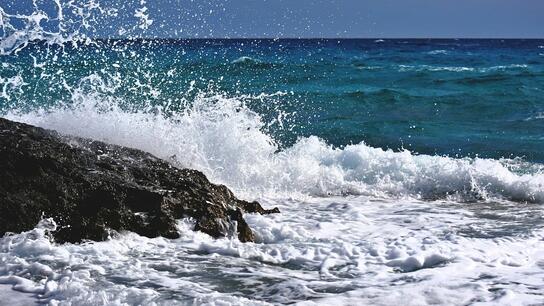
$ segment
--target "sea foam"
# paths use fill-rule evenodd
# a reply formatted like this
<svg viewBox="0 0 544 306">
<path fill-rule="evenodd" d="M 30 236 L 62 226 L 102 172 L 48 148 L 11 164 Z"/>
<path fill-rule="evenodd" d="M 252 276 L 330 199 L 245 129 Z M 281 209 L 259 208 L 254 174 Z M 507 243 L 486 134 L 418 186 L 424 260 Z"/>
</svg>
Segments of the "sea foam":
<svg viewBox="0 0 544 306">
<path fill-rule="evenodd" d="M 173 305 L 193 303 L 200 304 L 243 305 L 290 303 L 307 300 L 309 304 L 366 304 L 391 305 L 411 301 L 408 305 L 459 304 L 471 299 L 508 304 L 515 298 L 523 305 L 544 302 L 541 295 L 543 270 L 538 261 L 542 257 L 543 231 L 538 229 L 529 234 L 515 234 L 489 239 L 466 237 L 460 233 L 463 229 L 484 230 L 492 224 L 479 224 L 480 219 L 461 208 L 433 205 L 427 202 L 402 200 L 402 210 L 397 201 L 377 201 L 360 197 L 345 198 L 335 197 L 293 202 L 288 199 L 262 200 L 269 204 L 278 204 L 283 213 L 271 216 L 251 215 L 246 219 L 258 237 L 257 243 L 242 243 L 235 238 L 214 239 L 204 233 L 192 231 L 194 221 L 180 220 L 178 227 L 181 237 L 174 240 L 142 237 L 132 233 L 121 233 L 108 241 L 61 245 L 51 242 L 47 233 L 55 228 L 51 220 L 45 220 L 33 230 L 0 238 L 0 265 L 2 269 L 0 284 L 15 286 L 18 291 L 34 295 L 35 301 L 55 305 Z"/>
<path fill-rule="evenodd" d="M 261 116 L 245 105 L 242 98 L 223 95 L 202 93 L 180 111 L 167 115 L 159 110 L 124 111 L 114 100 L 86 94 L 76 95 L 70 106 L 24 112 L 13 110 L 8 113 L 7 118 L 56 130 L 62 133 L 91 138 L 147 151 L 180 167 L 194 168 L 203 171 L 212 181 L 225 184 L 241 193 L 250 195 L 295 194 L 318 196 L 347 195 L 364 195 L 389 198 L 442 199 L 451 199 L 463 201 L 501 199 L 524 202 L 544 203 L 544 173 L 536 165 L 523 166 L 522 161 L 475 158 L 455 158 L 440 156 L 419 155 L 407 150 L 399 152 L 371 147 L 363 143 L 348 145 L 342 148 L 334 147 L 315 136 L 302 137 L 290 147 L 280 150 L 273 137 L 264 132 L 266 124 Z M 524 171 L 512 170 L 524 166 Z"/>
<path fill-rule="evenodd" d="M 282 149 L 265 129 L 270 123 L 244 103 L 244 97 L 211 92 L 203 93 L 173 113 L 155 107 L 128 111 L 114 94 L 106 96 L 74 87 L 71 101 L 65 106 L 31 110 L 11 109 L 6 117 L 69 134 L 92 138 L 148 151 L 178 166 L 200 169 L 213 181 L 228 184 L 239 195 L 260 200 L 266 206 L 278 206 L 283 213 L 270 216 L 250 215 L 245 217 L 256 235 L 257 243 L 242 243 L 234 237 L 217 239 L 193 230 L 194 220 L 180 220 L 178 226 L 181 238 L 173 240 L 142 237 L 132 233 L 120 233 L 107 241 L 60 245 L 51 241 L 48 232 L 56 228 L 54 220 L 44 220 L 33 230 L 0 237 L 0 296 L 5 303 L 12 297 L 19 303 L 47 303 L 53 305 L 170 305 L 182 304 L 250 305 L 290 303 L 350 305 L 359 304 L 379 305 L 542 304 L 543 254 L 544 231 L 532 223 L 534 217 L 542 219 L 536 205 L 506 204 L 524 208 L 508 210 L 500 203 L 490 203 L 484 218 L 478 215 L 481 203 L 460 203 L 456 201 L 487 200 L 505 200 L 544 202 L 543 173 L 540 166 L 516 160 L 500 160 L 419 155 L 409 151 L 395 152 L 359 143 L 337 148 L 314 136 L 301 138 L 292 146 Z M 20 28 L 13 27 L 0 45 L 0 54 L 16 53 L 35 40 L 75 43 L 84 37 L 74 29 L 99 23 L 92 13 L 111 12 L 94 2 L 55 1 L 59 7 L 48 16 L 32 15 L 20 17 Z M 135 27 L 143 30 L 155 24 L 142 0 L 128 11 L 139 22 L 117 29 L 120 35 L 133 35 Z M 404 70 L 462 71 L 475 72 L 528 68 L 512 65 L 482 68 L 437 66 L 405 66 Z M 2 98 L 10 99 L 8 92 L 22 87 L 22 77 L 6 79 Z M 41 21 L 59 20 L 59 28 L 48 34 L 40 27 Z M 63 19 L 71 13 L 77 18 Z M 119 22 L 101 22 L 110 26 Z M 274 119 L 281 123 L 282 115 Z"/>
</svg>

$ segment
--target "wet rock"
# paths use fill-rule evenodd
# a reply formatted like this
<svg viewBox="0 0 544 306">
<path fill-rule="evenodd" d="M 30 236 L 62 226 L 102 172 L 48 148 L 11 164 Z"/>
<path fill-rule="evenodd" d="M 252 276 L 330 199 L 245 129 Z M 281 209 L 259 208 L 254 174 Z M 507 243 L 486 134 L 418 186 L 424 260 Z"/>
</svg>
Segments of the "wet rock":
<svg viewBox="0 0 544 306">
<path fill-rule="evenodd" d="M 258 202 L 249 202 L 237 199 L 227 187 L 210 183 L 203 173 L 195 170 L 177 168 L 168 163 L 142 151 L 81 138 L 64 136 L 52 131 L 0 118 L 0 235 L 9 232 L 19 232 L 31 229 L 43 218 L 52 217 L 60 226 L 53 234 L 58 242 L 79 242 L 83 240 L 102 240 L 107 238 L 110 230 L 122 231 L 126 230 L 150 237 L 162 236 L 175 239 L 179 235 L 175 227 L 175 220 L 184 217 L 193 217 L 196 221 L 195 229 L 216 237 L 222 237 L 235 230 L 240 240 L 245 242 L 254 240 L 254 235 L 243 217 L 243 212 L 267 214 L 280 211 L 264 209 Z"/>
</svg>

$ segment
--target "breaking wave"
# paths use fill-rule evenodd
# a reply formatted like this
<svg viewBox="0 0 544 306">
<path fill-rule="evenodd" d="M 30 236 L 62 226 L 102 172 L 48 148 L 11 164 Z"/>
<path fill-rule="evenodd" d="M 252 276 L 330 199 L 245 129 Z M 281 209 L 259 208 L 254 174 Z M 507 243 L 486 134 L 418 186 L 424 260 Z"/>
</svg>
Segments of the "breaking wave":
<svg viewBox="0 0 544 306">
<path fill-rule="evenodd" d="M 403 72 L 412 71 L 420 72 L 422 71 L 441 72 L 439 71 L 456 72 L 476 72 L 481 73 L 496 72 L 500 72 L 512 70 L 519 70 L 526 69 L 530 66 L 523 64 L 512 64 L 510 65 L 503 65 L 487 67 L 475 67 L 453 66 L 442 66 L 420 65 L 399 65 L 399 71 Z M 432 54 L 437 54 L 436 52 Z"/>
<path fill-rule="evenodd" d="M 246 56 L 242 56 L 232 61 L 233 64 L 258 64 L 262 63 L 262 62 L 256 59 Z"/>
<path fill-rule="evenodd" d="M 173 111 L 158 107 L 145 107 L 128 110 L 120 106 L 129 104 L 108 88 L 101 94 L 68 86 L 65 80 L 60 80 L 58 86 L 69 87 L 72 99 L 65 104 L 23 111 L 17 107 L 5 110 L 7 118 L 57 130 L 63 133 L 92 138 L 148 151 L 179 166 L 200 169 L 212 179 L 246 194 L 301 194 L 318 196 L 341 195 L 367 195 L 380 197 L 432 199 L 454 198 L 460 200 L 502 199 L 532 202 L 544 202 L 544 173 L 535 164 L 523 165 L 524 171 L 513 170 L 520 167 L 520 161 L 473 158 L 458 159 L 440 156 L 419 155 L 407 150 L 399 152 L 371 147 L 362 142 L 335 148 L 316 136 L 299 138 L 291 147 L 282 149 L 266 129 L 270 122 L 244 103 L 245 97 L 204 90 L 185 105 Z M 33 41 L 44 40 L 48 43 L 70 44 L 91 40 L 86 34 L 101 26 L 105 18 L 120 20 L 118 34 L 131 38 L 152 25 L 153 21 L 148 15 L 145 1 L 133 1 L 123 6 L 83 1 L 76 5 L 72 2 L 54 1 L 55 9 L 46 12 L 35 4 L 33 13 L 26 15 L 10 13 L 0 8 L 2 31 L 0 53 L 4 56 L 15 54 Z M 527 65 L 512 64 L 479 68 L 459 66 L 398 65 L 400 71 L 418 71 L 489 72 L 528 69 Z M 13 77 L 1 79 L 4 89 L 1 97 L 9 99 L 8 91 L 13 91 L 25 84 L 18 73 Z M 243 55 L 231 63 L 238 65 L 267 65 L 259 60 Z M 159 91 L 149 84 L 143 84 L 138 80 L 137 85 L 150 87 L 151 96 L 159 96 Z M 151 73 L 140 69 L 149 65 L 144 61 L 138 71 L 144 76 Z M 279 114 L 275 121 L 281 123 L 283 114 Z M 91 82 L 99 76 L 90 75 Z M 175 69 L 170 69 L 166 74 L 174 73 Z M 439 54 L 445 50 L 430 51 Z"/>
<path fill-rule="evenodd" d="M 224 184 L 247 196 L 299 194 L 315 196 L 362 195 L 391 198 L 448 199 L 460 201 L 491 200 L 501 199 L 525 202 L 544 202 L 544 172 L 535 164 L 525 163 L 519 160 L 500 160 L 476 158 L 453 158 L 441 156 L 418 155 L 407 150 L 399 152 L 371 147 L 363 143 L 348 145 L 341 148 L 332 146 L 315 136 L 299 138 L 291 147 L 281 149 L 273 137 L 265 132 L 267 123 L 260 114 L 250 109 L 244 102 L 244 97 L 232 97 L 217 93 L 201 93 L 178 112 L 170 113 L 160 109 L 124 110 L 113 100 L 91 95 L 79 95 L 70 105 L 24 112 L 12 110 L 7 114 L 7 118 L 71 134 L 144 150 L 169 161 L 177 166 L 193 168 L 203 171 L 211 180 Z"/>
</svg>

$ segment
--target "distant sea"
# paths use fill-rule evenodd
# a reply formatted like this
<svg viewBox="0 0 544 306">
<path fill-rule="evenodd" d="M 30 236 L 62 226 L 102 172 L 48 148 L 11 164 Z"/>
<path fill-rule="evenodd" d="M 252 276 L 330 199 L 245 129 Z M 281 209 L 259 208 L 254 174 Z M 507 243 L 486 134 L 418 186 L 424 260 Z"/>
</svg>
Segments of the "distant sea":
<svg viewBox="0 0 544 306">
<path fill-rule="evenodd" d="M 126 232 L 108 241 L 58 245 L 48 240 L 43 228 L 0 238 L 0 296 L 61 305 L 182 304 L 198 303 L 247 305 L 287 303 L 369 305 L 533 305 L 544 303 L 544 40 L 488 39 L 228 39 L 170 40 L 83 40 L 59 45 L 43 41 L 33 42 L 18 51 L 0 55 L 0 116 L 80 136 L 146 150 L 179 166 L 202 170 L 213 182 L 225 184 L 240 198 L 259 201 L 266 207 L 278 206 L 283 213 L 270 216 L 246 215 L 248 222 L 255 232 L 258 243 L 241 243 L 234 237 L 217 240 L 192 230 L 192 220 L 179 220 L 180 239 L 147 238 Z M 5 289 L 15 284 L 17 291 Z"/>
</svg>

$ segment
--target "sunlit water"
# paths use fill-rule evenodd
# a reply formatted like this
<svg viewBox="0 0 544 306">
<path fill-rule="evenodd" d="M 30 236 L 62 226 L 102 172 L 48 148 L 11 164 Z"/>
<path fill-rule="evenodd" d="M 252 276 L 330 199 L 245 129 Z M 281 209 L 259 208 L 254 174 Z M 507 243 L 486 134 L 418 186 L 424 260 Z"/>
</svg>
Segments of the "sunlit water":
<svg viewBox="0 0 544 306">
<path fill-rule="evenodd" d="M 544 303 L 544 171 L 543 116 L 544 40 L 249 40 L 93 40 L 78 29 L 87 22 L 91 27 L 114 15 L 109 9 L 98 10 L 88 3 L 77 10 L 61 1 L 49 10 L 15 16 L 5 7 L 0 59 L 0 114 L 4 117 L 76 135 L 146 150 L 180 167 L 201 169 L 213 182 L 225 184 L 241 198 L 260 201 L 265 207 L 279 206 L 281 215 L 245 215 L 257 238 L 255 243 L 240 243 L 235 236 L 216 240 L 192 229 L 192 220 L 179 220 L 180 239 L 147 238 L 131 233 L 120 233 L 107 241 L 60 245 L 49 241 L 47 232 L 55 229 L 54 220 L 44 220 L 33 230 L 0 238 L 0 295 L 6 303 L 80 305 L 262 304 L 273 303 L 400 305 L 532 305 Z M 128 4 L 137 20 L 120 28 L 134 38 L 153 23 L 141 3 Z"/>
</svg>

